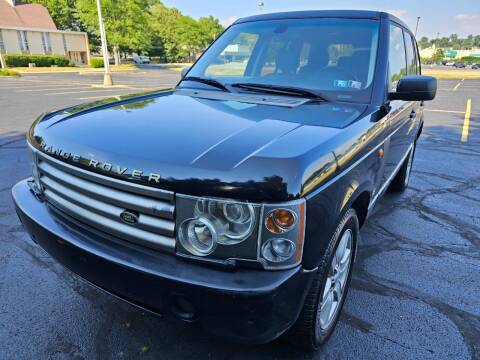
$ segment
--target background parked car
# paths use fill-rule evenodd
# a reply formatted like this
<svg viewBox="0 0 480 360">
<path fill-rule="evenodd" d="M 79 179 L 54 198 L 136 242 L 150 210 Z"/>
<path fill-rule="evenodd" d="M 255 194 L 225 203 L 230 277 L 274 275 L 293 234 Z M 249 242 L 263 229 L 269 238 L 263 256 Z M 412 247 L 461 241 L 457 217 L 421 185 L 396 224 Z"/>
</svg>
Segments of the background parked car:
<svg viewBox="0 0 480 360">
<path fill-rule="evenodd" d="M 149 64 L 150 62 L 150 58 L 148 56 L 144 56 L 136 54 L 133 54 L 133 61 L 137 64 Z"/>
<path fill-rule="evenodd" d="M 446 62 L 445 65 L 448 66 L 454 66 L 455 63 L 453 62 Z"/>
<path fill-rule="evenodd" d="M 474 69 L 480 69 L 480 63 L 473 63 L 471 68 Z"/>
<path fill-rule="evenodd" d="M 459 68 L 464 68 L 466 67 L 465 63 L 461 62 L 455 62 L 453 65 L 454 67 Z"/>
</svg>

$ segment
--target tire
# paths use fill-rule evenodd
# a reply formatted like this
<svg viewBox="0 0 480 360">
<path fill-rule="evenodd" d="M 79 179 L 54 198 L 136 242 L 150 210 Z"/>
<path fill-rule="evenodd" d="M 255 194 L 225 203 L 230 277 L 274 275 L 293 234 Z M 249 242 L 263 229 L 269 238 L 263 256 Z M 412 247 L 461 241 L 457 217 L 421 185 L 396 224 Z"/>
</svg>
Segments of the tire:
<svg viewBox="0 0 480 360">
<path fill-rule="evenodd" d="M 326 342 L 333 332 L 339 317 L 346 298 L 350 282 L 357 241 L 359 234 L 359 223 L 357 215 L 354 209 L 349 209 L 340 220 L 336 230 L 330 241 L 325 257 L 316 274 L 306 298 L 299 317 L 293 326 L 285 335 L 286 339 L 295 346 L 300 347 L 308 351 L 317 350 L 320 346 Z M 324 297 L 326 293 L 332 293 L 332 299 L 334 291 L 327 291 L 327 287 L 331 290 L 338 287 L 331 280 L 333 262 L 337 253 L 341 253 L 341 249 L 339 245 L 344 243 L 345 236 L 351 236 L 350 249 L 350 255 L 348 259 L 344 264 L 348 266 L 344 275 L 340 293 L 335 310 L 325 311 L 328 299 L 323 307 L 323 299 L 327 299 L 331 296 Z M 322 322 L 321 315 L 327 312 L 331 314 L 328 322 Z M 342 268 L 342 261 L 336 265 Z M 336 276 L 340 274 L 339 270 Z"/>
<path fill-rule="evenodd" d="M 389 186 L 388 190 L 389 192 L 398 193 L 404 192 L 408 186 L 409 181 L 415 153 L 416 143 L 414 145 L 410 151 L 407 157 L 396 175 Z"/>
</svg>

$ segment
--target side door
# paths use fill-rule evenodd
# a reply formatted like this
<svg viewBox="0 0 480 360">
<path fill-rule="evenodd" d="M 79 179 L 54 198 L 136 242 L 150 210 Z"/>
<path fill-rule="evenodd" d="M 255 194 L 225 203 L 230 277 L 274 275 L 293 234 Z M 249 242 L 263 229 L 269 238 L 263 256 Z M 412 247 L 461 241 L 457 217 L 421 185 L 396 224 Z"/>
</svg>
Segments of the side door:
<svg viewBox="0 0 480 360">
<path fill-rule="evenodd" d="M 413 107 L 415 117 L 413 118 L 415 125 L 411 140 L 412 142 L 416 141 L 418 130 L 423 119 L 424 101 L 418 101 L 414 103 L 414 109 Z M 410 70 L 412 75 L 421 75 L 421 69 L 419 53 L 418 47 L 415 38 L 412 34 L 408 34 L 412 42 L 413 46 L 414 57 L 411 64 Z"/>
<path fill-rule="evenodd" d="M 417 54 L 418 54 L 415 40 L 412 35 L 408 32 L 404 30 L 404 36 L 406 52 L 407 68 L 407 75 L 419 75 L 419 70 Z M 409 123 L 405 141 L 406 141 L 407 145 L 407 149 L 415 140 L 419 122 L 420 122 L 423 104 L 419 101 L 414 101 L 416 102 L 411 102 L 409 117 Z"/>
<path fill-rule="evenodd" d="M 389 134 L 390 134 L 384 177 L 385 181 L 389 180 L 400 163 L 408 149 L 409 145 L 409 134 L 411 122 L 411 117 L 413 109 L 413 102 L 409 102 L 401 100 L 390 101 L 390 111 L 388 117 Z M 392 22 L 389 27 L 390 34 L 389 39 L 389 82 L 388 86 L 389 92 L 395 92 L 398 81 L 403 77 L 407 75 L 407 60 L 405 42 L 403 29 Z"/>
</svg>

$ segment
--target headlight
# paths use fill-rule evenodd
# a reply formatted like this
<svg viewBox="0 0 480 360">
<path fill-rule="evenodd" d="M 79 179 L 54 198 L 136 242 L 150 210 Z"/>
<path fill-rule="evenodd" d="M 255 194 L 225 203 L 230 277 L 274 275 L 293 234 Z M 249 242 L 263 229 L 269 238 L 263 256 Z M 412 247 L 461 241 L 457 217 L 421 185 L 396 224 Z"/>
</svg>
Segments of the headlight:
<svg viewBox="0 0 480 360">
<path fill-rule="evenodd" d="M 272 263 L 277 263 L 287 261 L 294 255 L 296 250 L 296 246 L 294 242 L 288 239 L 280 238 L 274 238 L 270 239 L 263 244 L 261 251 L 263 258 Z"/>
<path fill-rule="evenodd" d="M 214 251 L 218 242 L 218 232 L 217 228 L 212 220 L 203 216 L 202 217 L 185 220 L 182 224 L 179 230 L 179 239 L 182 245 L 191 253 L 195 255 L 202 256 L 208 255 Z"/>
<path fill-rule="evenodd" d="M 176 213 L 177 225 L 177 246 L 177 255 L 192 255 L 198 257 L 224 261 L 231 259 L 256 260 L 256 243 L 258 236 L 258 219 L 262 205 L 245 203 L 229 200 L 199 198 L 181 195 L 177 195 Z"/>
<path fill-rule="evenodd" d="M 282 204 L 255 204 L 231 200 L 192 197 L 178 194 L 176 198 L 177 250 L 177 255 L 217 262 L 232 263 L 256 264 L 268 269 L 278 269 L 291 267 L 300 263 L 302 257 L 303 247 L 305 208 L 305 201 L 302 199 Z"/>
<path fill-rule="evenodd" d="M 246 239 L 252 233 L 255 223 L 255 211 L 253 205 L 231 202 L 221 202 L 213 200 L 202 199 L 197 201 L 194 214 L 198 218 L 206 216 L 210 216 L 216 220 L 218 232 L 219 235 L 217 241 L 219 244 L 230 245 L 237 244 Z"/>
</svg>

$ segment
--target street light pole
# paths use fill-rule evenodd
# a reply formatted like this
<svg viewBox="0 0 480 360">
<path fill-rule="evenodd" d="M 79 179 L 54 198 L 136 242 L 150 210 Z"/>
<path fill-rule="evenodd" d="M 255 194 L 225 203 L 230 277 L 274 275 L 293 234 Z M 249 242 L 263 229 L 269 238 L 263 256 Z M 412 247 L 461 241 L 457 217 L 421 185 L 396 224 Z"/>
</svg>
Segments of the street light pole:
<svg viewBox="0 0 480 360">
<path fill-rule="evenodd" d="M 3 55 L 0 50 L 0 68 L 2 69 L 6 69 L 6 65 L 4 60 Z"/>
<path fill-rule="evenodd" d="M 415 31 L 415 38 L 417 37 L 417 33 L 420 19 L 421 17 L 418 16 L 417 19 Z"/>
<path fill-rule="evenodd" d="M 260 12 L 262 12 L 265 4 L 263 3 L 265 2 L 258 2 L 258 7 Z"/>
<path fill-rule="evenodd" d="M 104 63 L 104 71 L 105 69 L 104 78 L 104 86 L 113 86 L 112 76 L 111 78 L 109 59 L 107 43 L 104 24 L 101 11 L 101 7 L 100 0 L 97 0 L 97 7 L 99 22 L 101 40 L 102 48 Z"/>
</svg>

